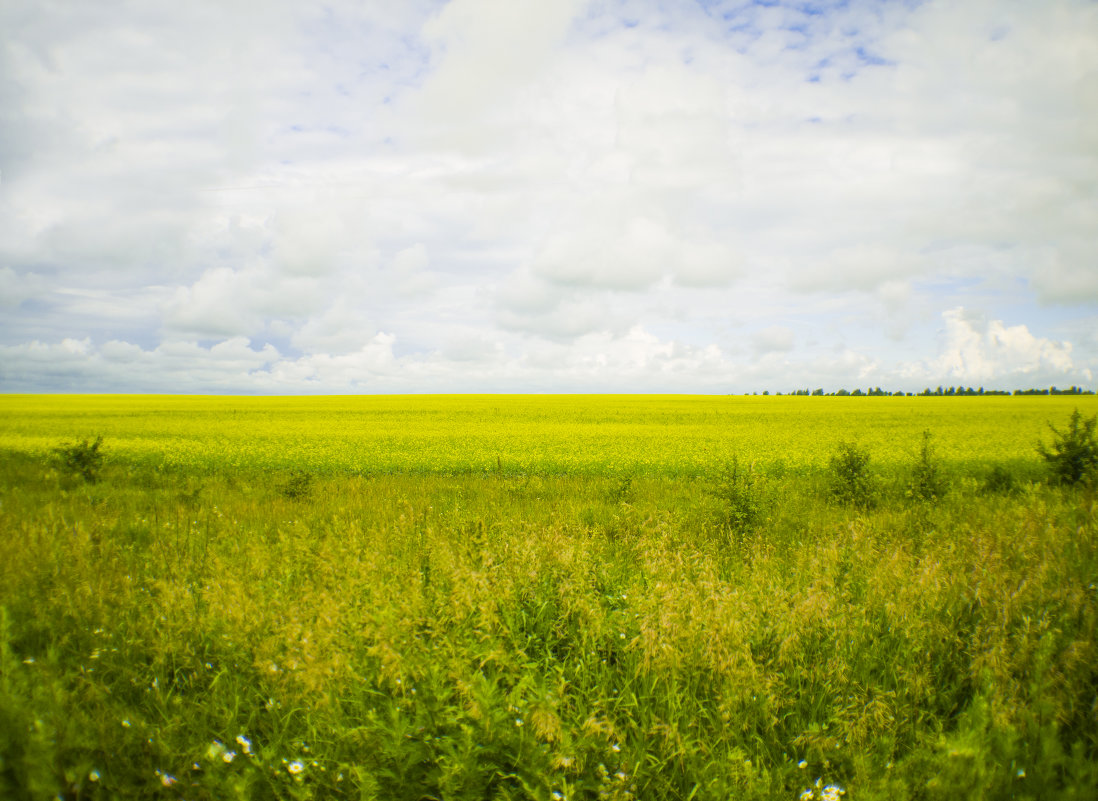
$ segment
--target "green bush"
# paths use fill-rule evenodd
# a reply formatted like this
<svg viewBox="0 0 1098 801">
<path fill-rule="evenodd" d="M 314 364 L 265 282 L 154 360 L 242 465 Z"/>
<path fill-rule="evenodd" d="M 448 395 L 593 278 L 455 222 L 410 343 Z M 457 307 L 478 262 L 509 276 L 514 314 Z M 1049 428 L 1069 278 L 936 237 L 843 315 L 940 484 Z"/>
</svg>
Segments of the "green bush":
<svg viewBox="0 0 1098 801">
<path fill-rule="evenodd" d="M 948 488 L 940 466 L 934 455 L 931 443 L 931 434 L 930 430 L 924 430 L 922 437 L 922 443 L 919 455 L 912 472 L 906 493 L 908 497 L 922 501 L 932 501 L 942 496 Z"/>
<path fill-rule="evenodd" d="M 1038 443 L 1037 451 L 1049 465 L 1055 482 L 1065 484 L 1076 484 L 1093 476 L 1098 468 L 1098 441 L 1095 436 L 1095 429 L 1098 422 L 1098 415 L 1089 419 L 1083 419 L 1077 407 L 1071 416 L 1067 429 L 1061 431 L 1048 423 L 1049 427 L 1055 436 L 1050 449 L 1042 442 Z"/>
<path fill-rule="evenodd" d="M 872 508 L 876 503 L 876 486 L 872 475 L 869 471 L 870 453 L 853 442 L 840 442 L 830 461 L 830 482 L 828 490 L 829 497 L 835 502 L 864 509 Z"/>
<path fill-rule="evenodd" d="M 314 477 L 310 472 L 299 470 L 293 470 L 290 475 L 287 481 L 280 489 L 283 496 L 291 500 L 303 500 L 308 498 L 312 494 Z"/>
<path fill-rule="evenodd" d="M 711 493 L 720 501 L 719 524 L 727 527 L 737 534 L 742 534 L 758 521 L 762 514 L 761 488 L 758 474 L 754 470 L 753 465 L 743 466 L 736 456 L 718 472 Z"/>
<path fill-rule="evenodd" d="M 103 461 L 103 455 L 100 450 L 102 442 L 102 437 L 98 436 L 91 444 L 86 438 L 81 442 L 55 448 L 54 453 L 57 457 L 62 471 L 71 476 L 79 476 L 89 483 L 94 483 L 98 480 Z"/>
<path fill-rule="evenodd" d="M 1013 472 L 1001 464 L 995 464 L 986 476 L 982 488 L 985 493 L 998 494 L 1012 494 L 1018 491 L 1018 482 Z"/>
</svg>

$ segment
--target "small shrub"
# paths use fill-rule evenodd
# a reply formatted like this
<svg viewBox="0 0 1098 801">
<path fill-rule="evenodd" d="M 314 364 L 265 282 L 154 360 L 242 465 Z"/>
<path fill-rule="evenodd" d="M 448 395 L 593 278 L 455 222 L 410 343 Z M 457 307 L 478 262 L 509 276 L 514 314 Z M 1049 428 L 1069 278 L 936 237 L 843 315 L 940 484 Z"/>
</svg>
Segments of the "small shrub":
<svg viewBox="0 0 1098 801">
<path fill-rule="evenodd" d="M 876 500 L 876 490 L 875 483 L 869 469 L 870 456 L 868 451 L 852 442 L 840 442 L 835 453 L 830 460 L 831 473 L 828 494 L 833 501 L 845 505 L 849 505 L 864 509 L 874 507 Z"/>
<path fill-rule="evenodd" d="M 79 476 L 89 483 L 94 483 L 98 481 L 103 462 L 103 455 L 100 449 L 102 442 L 102 437 L 98 435 L 92 443 L 85 439 L 79 443 L 58 447 L 53 450 L 59 461 L 61 470 L 71 476 Z"/>
<path fill-rule="evenodd" d="M 1001 464 L 995 464 L 985 478 L 982 488 L 985 493 L 996 494 L 1012 494 L 1018 491 L 1018 482 L 1014 474 Z"/>
<path fill-rule="evenodd" d="M 1089 419 L 1083 419 L 1077 407 L 1071 416 L 1067 429 L 1062 431 L 1047 423 L 1055 437 L 1049 449 L 1043 442 L 1039 442 L 1037 449 L 1042 458 L 1048 463 L 1055 481 L 1064 484 L 1076 484 L 1092 476 L 1098 469 L 1098 441 L 1095 436 L 1095 429 L 1098 422 L 1098 415 Z"/>
<path fill-rule="evenodd" d="M 633 491 L 633 478 L 627 475 L 621 478 L 616 486 L 610 493 L 611 500 L 617 503 L 626 502 L 632 497 Z"/>
<path fill-rule="evenodd" d="M 720 502 L 719 523 L 738 533 L 742 533 L 752 526 L 762 515 L 763 507 L 758 476 L 751 465 L 743 467 L 736 456 L 718 472 L 711 492 Z"/>
<path fill-rule="evenodd" d="M 924 430 L 922 437 L 922 443 L 919 456 L 913 469 L 907 491 L 907 496 L 920 501 L 932 501 L 942 496 L 947 488 L 946 482 L 942 474 L 941 468 L 934 456 L 931 444 L 931 434 L 930 430 Z"/>
<path fill-rule="evenodd" d="M 308 498 L 311 494 L 313 490 L 313 475 L 307 471 L 293 470 L 287 481 L 281 488 L 281 493 L 287 498 L 291 500 L 300 500 Z"/>
</svg>

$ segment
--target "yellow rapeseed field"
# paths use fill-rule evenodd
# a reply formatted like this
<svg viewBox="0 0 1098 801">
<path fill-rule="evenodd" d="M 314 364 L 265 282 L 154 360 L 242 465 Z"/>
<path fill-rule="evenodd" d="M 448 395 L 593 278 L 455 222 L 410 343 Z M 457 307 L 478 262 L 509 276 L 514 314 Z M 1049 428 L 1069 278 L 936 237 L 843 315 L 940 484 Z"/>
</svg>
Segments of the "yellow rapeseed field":
<svg viewBox="0 0 1098 801">
<path fill-rule="evenodd" d="M 463 472 L 489 470 L 581 474 L 689 474 L 725 463 L 734 456 L 761 465 L 782 464 L 791 469 L 824 467 L 839 440 L 856 441 L 880 464 L 906 462 L 917 452 L 922 431 L 931 430 L 939 457 L 951 464 L 1032 461 L 1037 440 L 1048 435 L 1047 422 L 1062 423 L 1076 406 L 1087 416 L 1098 411 L 1096 397 L 822 397 L 577 395 L 573 396 L 515 395 L 264 397 L 174 396 L 0 396 L 0 448 L 43 454 L 62 441 L 102 435 L 110 452 L 118 458 L 190 467 L 294 468 L 328 472 Z"/>
</svg>

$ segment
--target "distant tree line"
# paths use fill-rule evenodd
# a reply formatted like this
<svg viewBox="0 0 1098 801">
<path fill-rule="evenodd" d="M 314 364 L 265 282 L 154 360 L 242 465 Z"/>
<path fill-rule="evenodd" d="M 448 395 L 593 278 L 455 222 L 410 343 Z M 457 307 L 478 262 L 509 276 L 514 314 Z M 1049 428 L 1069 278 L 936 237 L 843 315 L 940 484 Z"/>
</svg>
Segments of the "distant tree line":
<svg viewBox="0 0 1098 801">
<path fill-rule="evenodd" d="M 1095 395 L 1094 390 L 1085 389 L 1074 385 L 1067 389 L 1060 389 L 1054 386 L 1042 389 L 1016 389 L 1012 391 L 992 389 L 986 391 L 982 386 L 976 389 L 961 386 L 944 388 L 939 385 L 934 391 L 928 387 L 917 393 L 900 391 L 890 392 L 877 387 L 864 390 L 857 388 L 851 391 L 842 388 L 834 392 L 825 393 L 821 387 L 814 390 L 799 389 L 786 394 L 797 396 L 908 396 L 990 396 L 1069 395 Z M 762 395 L 770 395 L 769 391 L 764 391 Z M 776 395 L 784 394 L 777 391 Z"/>
</svg>

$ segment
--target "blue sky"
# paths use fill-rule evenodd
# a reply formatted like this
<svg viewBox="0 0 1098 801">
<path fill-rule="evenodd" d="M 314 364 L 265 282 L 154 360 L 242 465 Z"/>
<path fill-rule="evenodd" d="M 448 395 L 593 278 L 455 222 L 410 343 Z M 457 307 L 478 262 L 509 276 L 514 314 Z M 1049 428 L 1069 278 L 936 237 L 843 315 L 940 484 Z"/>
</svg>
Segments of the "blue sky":
<svg viewBox="0 0 1098 801">
<path fill-rule="evenodd" d="M 1096 385 L 1098 354 L 1098 4 L 1082 0 L 926 2 L 663 2 L 456 0 L 449 2 L 271 2 L 259 16 L 251 3 L 9 1 L 0 8 L 0 391 L 250 392 L 770 392 L 805 388 Z"/>
</svg>

